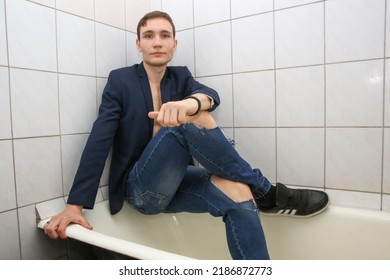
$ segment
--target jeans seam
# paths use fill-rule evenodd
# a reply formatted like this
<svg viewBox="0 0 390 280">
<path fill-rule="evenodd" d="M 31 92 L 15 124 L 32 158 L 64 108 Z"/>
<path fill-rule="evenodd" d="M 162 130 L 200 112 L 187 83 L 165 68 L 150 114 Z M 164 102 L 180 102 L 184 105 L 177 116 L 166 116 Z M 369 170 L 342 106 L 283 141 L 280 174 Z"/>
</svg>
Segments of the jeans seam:
<svg viewBox="0 0 390 280">
<path fill-rule="evenodd" d="M 232 233 L 233 235 L 234 241 L 241 256 L 243 260 L 245 260 L 245 256 L 241 247 L 238 239 L 236 233 L 236 228 L 235 228 L 233 220 L 231 219 L 229 215 L 226 215 L 226 218 L 230 221 Z"/>
</svg>

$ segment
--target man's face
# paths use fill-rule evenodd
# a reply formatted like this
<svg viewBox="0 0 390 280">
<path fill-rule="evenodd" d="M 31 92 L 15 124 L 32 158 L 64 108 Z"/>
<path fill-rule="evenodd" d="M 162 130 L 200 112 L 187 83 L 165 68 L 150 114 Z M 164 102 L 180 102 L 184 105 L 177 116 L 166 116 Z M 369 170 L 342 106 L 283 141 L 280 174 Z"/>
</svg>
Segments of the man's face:
<svg viewBox="0 0 390 280">
<path fill-rule="evenodd" d="M 172 58 L 177 46 L 177 42 L 173 36 L 173 32 L 171 24 L 166 19 L 162 18 L 155 18 L 148 20 L 146 25 L 140 28 L 140 39 L 136 41 L 138 49 L 142 52 L 143 58 L 144 63 L 148 64 L 152 66 L 163 66 L 167 65 Z"/>
</svg>

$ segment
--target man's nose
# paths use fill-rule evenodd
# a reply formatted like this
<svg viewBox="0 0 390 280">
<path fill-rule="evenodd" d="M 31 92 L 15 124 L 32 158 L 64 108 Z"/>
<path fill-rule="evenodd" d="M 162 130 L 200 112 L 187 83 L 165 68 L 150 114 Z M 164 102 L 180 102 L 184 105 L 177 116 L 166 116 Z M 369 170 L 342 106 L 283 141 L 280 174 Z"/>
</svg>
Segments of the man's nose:
<svg viewBox="0 0 390 280">
<path fill-rule="evenodd" d="M 153 45 L 154 46 L 156 47 L 161 46 L 161 38 L 158 36 L 157 36 L 154 38 Z"/>
</svg>

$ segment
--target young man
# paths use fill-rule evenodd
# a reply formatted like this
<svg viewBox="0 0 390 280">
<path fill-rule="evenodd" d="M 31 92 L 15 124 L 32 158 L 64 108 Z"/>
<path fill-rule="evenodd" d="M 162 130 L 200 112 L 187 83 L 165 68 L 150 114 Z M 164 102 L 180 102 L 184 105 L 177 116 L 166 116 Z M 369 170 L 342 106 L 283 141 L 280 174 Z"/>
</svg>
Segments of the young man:
<svg viewBox="0 0 390 280">
<path fill-rule="evenodd" d="M 98 117 L 94 125 L 81 158 L 80 164 L 68 200 L 68 204 L 65 210 L 53 218 L 45 227 L 46 234 L 55 239 L 66 238 L 65 229 L 68 224 L 77 223 L 91 230 L 92 228 L 82 215 L 82 208 L 93 208 L 100 178 L 108 154 L 112 146 L 112 159 L 109 182 L 109 198 L 111 214 L 119 212 L 125 199 L 136 209 L 144 214 L 171 213 L 184 211 L 193 212 L 208 212 L 215 217 L 222 217 L 225 223 L 229 249 L 233 259 L 270 259 L 258 213 L 258 208 L 265 213 L 301 216 L 312 216 L 325 210 L 328 205 L 328 196 L 324 192 L 309 190 L 292 190 L 281 184 L 274 186 L 262 175 L 259 169 L 254 169 L 238 154 L 217 125 L 210 112 L 220 104 L 218 94 L 210 88 L 195 81 L 186 67 L 168 67 L 177 46 L 174 24 L 168 14 L 161 12 L 150 12 L 140 20 L 137 30 L 137 46 L 143 57 L 143 63 L 111 71 L 104 91 Z M 193 157 L 205 168 L 198 168 L 191 164 Z"/>
</svg>

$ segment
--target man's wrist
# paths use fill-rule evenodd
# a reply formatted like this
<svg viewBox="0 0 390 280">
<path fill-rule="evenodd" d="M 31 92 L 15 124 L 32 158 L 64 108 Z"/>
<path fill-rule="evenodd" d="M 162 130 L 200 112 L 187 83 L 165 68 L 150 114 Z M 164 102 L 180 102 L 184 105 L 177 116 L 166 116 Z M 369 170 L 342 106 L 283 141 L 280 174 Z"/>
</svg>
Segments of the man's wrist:
<svg viewBox="0 0 390 280">
<path fill-rule="evenodd" d="M 196 112 L 188 116 L 194 116 L 198 114 L 201 110 L 202 109 L 202 105 L 201 100 L 197 97 L 193 95 L 191 95 L 184 98 L 185 99 L 192 99 L 196 101 L 197 102 L 197 106 L 198 106 L 196 111 L 194 111 Z"/>
<path fill-rule="evenodd" d="M 203 93 L 198 93 L 191 95 L 196 97 L 200 100 L 202 105 L 201 110 L 209 110 L 213 107 L 214 103 L 214 99 L 208 95 Z"/>
</svg>

